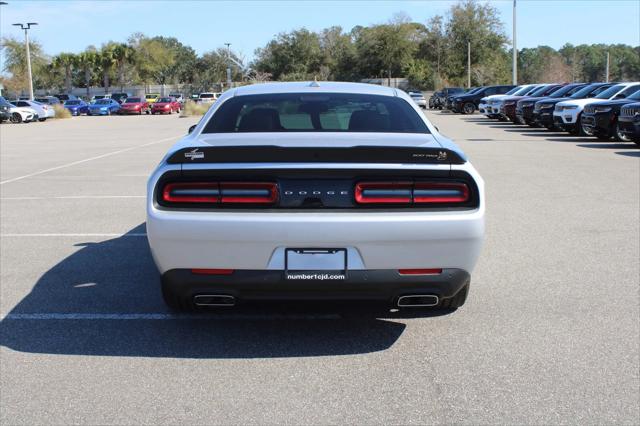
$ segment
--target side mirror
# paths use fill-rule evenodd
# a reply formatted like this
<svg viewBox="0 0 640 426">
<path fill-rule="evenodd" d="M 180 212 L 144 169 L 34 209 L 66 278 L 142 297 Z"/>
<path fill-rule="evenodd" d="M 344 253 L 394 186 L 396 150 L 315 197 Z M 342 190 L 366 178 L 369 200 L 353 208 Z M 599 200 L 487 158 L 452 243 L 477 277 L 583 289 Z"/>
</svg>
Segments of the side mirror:
<svg viewBox="0 0 640 426">
<path fill-rule="evenodd" d="M 194 129 L 195 129 L 197 125 L 194 125 L 190 126 L 188 130 L 188 134 L 192 133 Z"/>
</svg>

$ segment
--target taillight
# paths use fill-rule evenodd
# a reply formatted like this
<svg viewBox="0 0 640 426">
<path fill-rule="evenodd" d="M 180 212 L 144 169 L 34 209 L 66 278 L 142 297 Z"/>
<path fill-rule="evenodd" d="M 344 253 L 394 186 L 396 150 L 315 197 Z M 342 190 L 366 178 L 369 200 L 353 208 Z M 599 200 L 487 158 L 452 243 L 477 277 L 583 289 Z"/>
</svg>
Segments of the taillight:
<svg viewBox="0 0 640 426">
<path fill-rule="evenodd" d="M 172 203 L 217 203 L 220 199 L 220 191 L 218 183 L 192 182 L 188 183 L 170 183 L 165 186 L 163 192 L 163 200 Z"/>
<path fill-rule="evenodd" d="M 248 203 L 271 204 L 278 200 L 278 191 L 276 183 L 256 183 L 234 182 L 220 182 L 221 194 L 221 203 Z"/>
<path fill-rule="evenodd" d="M 355 198 L 357 203 L 361 204 L 384 203 L 399 203 L 406 204 L 411 203 L 412 197 L 412 182 L 364 182 L 356 184 L 355 191 Z"/>
<path fill-rule="evenodd" d="M 463 203 L 469 200 L 469 189 L 467 185 L 463 183 L 453 182 L 417 182 L 414 184 L 413 195 L 413 201 L 420 204 L 427 203 Z"/>
<path fill-rule="evenodd" d="M 274 204 L 278 199 L 278 189 L 276 183 L 258 182 L 179 182 L 175 183 L 169 183 L 164 186 L 162 193 L 162 200 L 171 203 L 226 204 Z"/>
<path fill-rule="evenodd" d="M 424 182 L 361 182 L 356 184 L 355 189 L 355 199 L 358 204 L 452 204 L 469 202 L 470 194 L 469 188 L 465 183 L 457 182 L 452 182 L 426 181 Z"/>
<path fill-rule="evenodd" d="M 197 275 L 231 275 L 234 273 L 234 269 L 204 269 L 200 268 L 202 269 L 191 269 L 191 273 Z"/>
</svg>

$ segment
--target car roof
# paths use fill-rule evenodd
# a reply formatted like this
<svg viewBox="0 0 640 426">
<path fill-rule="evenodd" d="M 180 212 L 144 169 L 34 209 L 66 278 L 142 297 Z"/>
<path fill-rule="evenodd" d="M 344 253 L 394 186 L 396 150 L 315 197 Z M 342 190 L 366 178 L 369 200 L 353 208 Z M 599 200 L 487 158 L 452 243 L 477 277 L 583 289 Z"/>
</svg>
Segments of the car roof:
<svg viewBox="0 0 640 426">
<path fill-rule="evenodd" d="M 313 82 L 308 81 L 304 82 L 265 83 L 239 87 L 234 89 L 234 96 L 282 93 L 342 93 L 365 94 L 377 95 L 396 96 L 396 90 L 388 87 L 370 84 L 360 83 L 338 82 Z"/>
</svg>

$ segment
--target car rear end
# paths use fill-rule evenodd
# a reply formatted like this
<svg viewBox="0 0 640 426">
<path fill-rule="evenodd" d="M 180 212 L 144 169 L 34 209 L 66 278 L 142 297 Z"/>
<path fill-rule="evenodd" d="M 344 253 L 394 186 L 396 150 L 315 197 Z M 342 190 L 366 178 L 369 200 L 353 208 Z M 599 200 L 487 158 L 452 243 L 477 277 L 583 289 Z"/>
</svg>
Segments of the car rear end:
<svg viewBox="0 0 640 426">
<path fill-rule="evenodd" d="M 484 235 L 484 182 L 459 150 L 429 126 L 426 133 L 360 132 L 287 132 L 207 133 L 207 123 L 221 106 L 216 104 L 189 136 L 171 151 L 148 182 L 147 231 L 153 257 L 161 273 L 163 293 L 168 304 L 176 309 L 198 306 L 230 306 L 247 302 L 280 300 L 370 302 L 392 307 L 430 306 L 456 307 L 464 303 L 471 273 L 479 255 Z M 366 127 L 374 120 L 363 120 Z"/>
</svg>

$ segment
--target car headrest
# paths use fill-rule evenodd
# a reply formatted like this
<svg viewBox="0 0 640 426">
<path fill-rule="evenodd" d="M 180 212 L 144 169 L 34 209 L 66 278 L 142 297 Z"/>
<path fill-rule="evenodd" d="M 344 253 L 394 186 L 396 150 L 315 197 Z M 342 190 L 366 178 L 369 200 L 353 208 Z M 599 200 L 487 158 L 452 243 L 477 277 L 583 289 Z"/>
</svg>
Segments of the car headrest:
<svg viewBox="0 0 640 426">
<path fill-rule="evenodd" d="M 250 132 L 253 131 L 270 131 L 281 130 L 282 128 L 278 111 L 272 108 L 255 108 L 241 119 L 238 127 L 238 131 Z"/>
<path fill-rule="evenodd" d="M 354 131 L 386 131 L 390 129 L 390 124 L 388 116 L 379 113 L 375 111 L 365 110 L 360 110 L 352 112 L 349 122 L 349 130 Z"/>
</svg>

